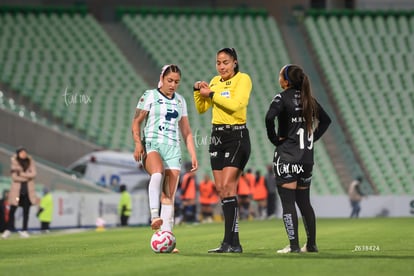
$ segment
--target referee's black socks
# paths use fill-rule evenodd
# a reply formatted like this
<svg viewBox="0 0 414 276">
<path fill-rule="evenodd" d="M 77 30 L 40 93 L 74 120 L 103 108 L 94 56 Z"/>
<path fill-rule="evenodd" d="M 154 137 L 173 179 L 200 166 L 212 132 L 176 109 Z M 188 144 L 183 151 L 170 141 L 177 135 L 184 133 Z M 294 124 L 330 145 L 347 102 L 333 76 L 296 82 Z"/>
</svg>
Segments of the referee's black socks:
<svg viewBox="0 0 414 276">
<path fill-rule="evenodd" d="M 300 249 L 299 245 L 298 234 L 298 219 L 295 205 L 296 195 L 296 190 L 284 188 L 278 185 L 278 190 L 282 205 L 283 211 L 283 220 L 287 234 L 290 243 L 290 247 L 292 251 L 298 250 Z"/>
<path fill-rule="evenodd" d="M 240 244 L 239 240 L 238 225 L 238 205 L 237 196 L 228 197 L 221 200 L 221 202 L 224 218 L 225 230 L 223 242 L 236 246 Z"/>
</svg>

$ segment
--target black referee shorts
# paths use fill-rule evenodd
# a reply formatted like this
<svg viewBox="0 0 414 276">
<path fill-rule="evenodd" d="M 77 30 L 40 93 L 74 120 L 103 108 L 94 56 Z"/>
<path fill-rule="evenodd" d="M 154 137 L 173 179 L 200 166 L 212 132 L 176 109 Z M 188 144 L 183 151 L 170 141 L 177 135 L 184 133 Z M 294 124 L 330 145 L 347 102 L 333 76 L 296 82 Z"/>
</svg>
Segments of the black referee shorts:
<svg viewBox="0 0 414 276">
<path fill-rule="evenodd" d="M 212 170 L 221 170 L 225 167 L 236 167 L 243 171 L 249 159 L 251 148 L 249 133 L 248 129 L 245 127 L 240 129 L 240 127 L 230 128 L 214 127 L 211 134 L 210 147 L 209 145 L 210 161 Z"/>
</svg>

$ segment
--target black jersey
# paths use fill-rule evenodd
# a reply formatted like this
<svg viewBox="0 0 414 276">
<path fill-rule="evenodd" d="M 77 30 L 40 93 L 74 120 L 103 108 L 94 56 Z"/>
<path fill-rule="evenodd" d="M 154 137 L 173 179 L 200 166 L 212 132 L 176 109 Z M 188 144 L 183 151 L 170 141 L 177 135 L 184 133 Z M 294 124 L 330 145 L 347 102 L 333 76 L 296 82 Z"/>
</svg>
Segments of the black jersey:
<svg viewBox="0 0 414 276">
<path fill-rule="evenodd" d="M 270 106 L 265 118 L 268 139 L 276 146 L 276 151 L 280 159 L 288 162 L 307 163 L 313 164 L 313 143 L 319 139 L 327 129 L 332 120 L 329 117 L 322 107 L 317 102 L 318 110 L 318 119 L 319 123 L 313 133 L 307 133 L 305 118 L 302 116 L 301 97 L 301 92 L 292 88 L 288 88 L 275 96 Z M 278 131 L 275 130 L 275 120 L 276 116 L 278 121 Z"/>
</svg>

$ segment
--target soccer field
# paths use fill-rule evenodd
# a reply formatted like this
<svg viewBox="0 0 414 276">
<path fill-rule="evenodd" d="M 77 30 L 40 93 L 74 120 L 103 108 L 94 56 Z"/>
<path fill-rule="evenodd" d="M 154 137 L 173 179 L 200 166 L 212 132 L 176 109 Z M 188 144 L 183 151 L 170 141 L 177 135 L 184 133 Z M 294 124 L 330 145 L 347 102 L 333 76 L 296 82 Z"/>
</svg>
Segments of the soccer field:
<svg viewBox="0 0 414 276">
<path fill-rule="evenodd" d="M 208 254 L 207 250 L 218 246 L 222 238 L 224 224 L 220 223 L 176 226 L 175 233 L 180 254 L 156 254 L 151 251 L 149 244 L 152 233 L 149 227 L 112 228 L 102 232 L 91 230 L 75 233 L 68 233 L 68 231 L 54 231 L 46 235 L 34 234 L 28 239 L 20 239 L 16 233 L 6 240 L 0 240 L 0 275 L 179 275 L 285 275 L 414 275 L 414 218 L 372 218 L 370 219 L 321 219 L 317 220 L 317 237 L 320 253 L 277 254 L 276 250 L 288 244 L 281 219 L 262 221 L 240 221 L 240 236 L 244 250 L 243 254 Z M 306 241 L 302 222 L 299 226 L 301 245 Z"/>
</svg>

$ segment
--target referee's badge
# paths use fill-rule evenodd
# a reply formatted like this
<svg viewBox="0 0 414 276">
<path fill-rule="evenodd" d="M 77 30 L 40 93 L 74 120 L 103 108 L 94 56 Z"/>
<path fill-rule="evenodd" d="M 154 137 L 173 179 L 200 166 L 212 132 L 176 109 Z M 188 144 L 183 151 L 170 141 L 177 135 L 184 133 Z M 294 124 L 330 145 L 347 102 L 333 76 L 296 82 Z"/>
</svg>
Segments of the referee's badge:
<svg viewBox="0 0 414 276">
<path fill-rule="evenodd" d="M 223 91 L 219 94 L 223 97 L 230 98 L 230 92 L 228 91 Z"/>
</svg>

